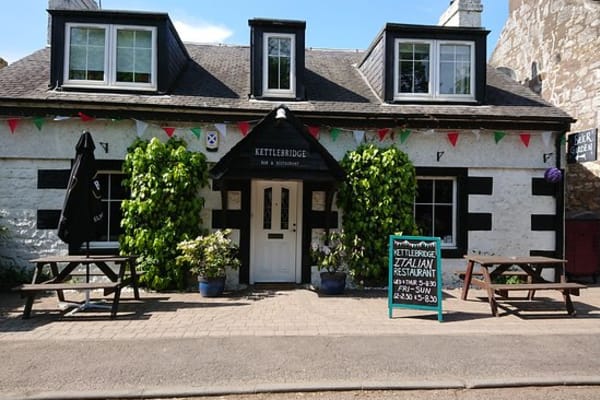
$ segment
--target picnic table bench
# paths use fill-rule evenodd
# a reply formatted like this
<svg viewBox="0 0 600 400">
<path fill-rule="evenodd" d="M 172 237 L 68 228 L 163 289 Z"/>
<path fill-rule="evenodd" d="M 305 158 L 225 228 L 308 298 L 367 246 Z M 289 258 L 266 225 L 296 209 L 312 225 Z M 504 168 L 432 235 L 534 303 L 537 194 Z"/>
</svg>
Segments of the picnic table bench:
<svg viewBox="0 0 600 400">
<path fill-rule="evenodd" d="M 52 256 L 39 258 L 31 260 L 36 265 L 31 283 L 17 286 L 13 290 L 20 292 L 22 297 L 26 298 L 23 314 L 23 318 L 29 318 L 36 295 L 42 292 L 51 291 L 56 291 L 59 301 L 65 301 L 64 291 L 71 290 L 81 291 L 98 290 L 103 289 L 105 296 L 113 294 L 113 299 L 111 309 L 111 318 L 116 318 L 122 287 L 132 286 L 134 293 L 134 298 L 139 300 L 138 278 L 139 272 L 136 271 L 135 262 L 136 256 L 112 256 L 96 255 L 90 256 L 69 255 L 67 256 Z M 50 280 L 37 282 L 42 275 L 43 270 L 48 265 L 50 269 Z M 101 281 L 89 282 L 89 275 L 100 275 L 109 278 Z M 71 282 L 74 276 L 86 276 L 86 282 Z M 86 266 L 86 273 L 75 271 L 78 266 Z M 94 265 L 98 268 L 93 274 L 89 272 L 90 265 Z M 117 268 L 116 272 L 107 264 L 114 263 Z M 66 264 L 65 268 L 59 269 L 59 264 Z"/>
<path fill-rule="evenodd" d="M 585 285 L 566 281 L 564 265 L 567 260 L 539 256 L 519 257 L 486 256 L 480 255 L 465 255 L 464 257 L 467 261 L 467 267 L 464 273 L 464 283 L 461 298 L 466 301 L 470 285 L 472 284 L 486 290 L 493 316 L 499 316 L 496 295 L 507 298 L 510 291 L 528 291 L 528 299 L 533 301 L 536 291 L 544 290 L 557 290 L 562 294 L 568 314 L 572 316 L 576 315 L 570 295 L 579 295 L 580 289 L 585 289 Z M 503 275 L 514 275 L 526 277 L 527 283 L 518 283 L 510 284 L 494 282 L 496 278 Z M 554 282 L 548 281 L 542 277 L 542 270 L 546 268 L 554 269 Z M 474 271 L 475 265 L 480 266 L 479 271 Z M 511 268 L 518 268 L 518 270 L 511 270 Z"/>
</svg>

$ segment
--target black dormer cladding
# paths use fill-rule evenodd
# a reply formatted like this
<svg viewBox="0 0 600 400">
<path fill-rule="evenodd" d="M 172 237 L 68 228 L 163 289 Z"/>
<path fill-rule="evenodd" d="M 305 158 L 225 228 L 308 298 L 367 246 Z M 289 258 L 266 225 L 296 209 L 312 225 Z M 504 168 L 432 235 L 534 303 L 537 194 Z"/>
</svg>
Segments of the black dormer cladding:
<svg viewBox="0 0 600 400">
<path fill-rule="evenodd" d="M 61 87 L 64 79 L 65 41 L 65 24 L 70 23 L 97 24 L 115 24 L 129 26 L 151 26 L 157 28 L 157 93 L 169 93 L 173 84 L 188 64 L 190 57 L 167 13 L 158 13 L 127 11 L 97 10 L 54 10 L 48 10 L 52 17 L 51 38 L 51 58 L 50 87 Z M 107 88 L 101 90 L 116 92 L 115 88 Z M 93 91 L 99 91 L 96 86 Z M 129 92 L 132 90 L 123 90 Z"/>
<path fill-rule="evenodd" d="M 255 18 L 248 21 L 251 30 L 250 43 L 250 67 L 251 97 L 263 98 L 263 38 L 265 33 L 282 33 L 295 35 L 295 69 L 294 73 L 296 78 L 296 92 L 293 100 L 306 100 L 304 73 L 305 69 L 305 35 L 306 21 L 286 20 L 260 19 Z"/>
<path fill-rule="evenodd" d="M 486 83 L 486 42 L 489 31 L 482 28 L 462 27 L 448 27 L 424 25 L 418 25 L 387 23 L 372 43 L 358 67 L 366 78 L 371 86 L 378 96 L 388 103 L 394 103 L 394 76 L 395 70 L 394 43 L 395 39 L 414 39 L 437 40 L 466 41 L 473 42 L 475 47 L 475 101 L 480 104 L 484 103 Z M 412 99 L 410 102 L 439 103 L 438 101 Z"/>
</svg>

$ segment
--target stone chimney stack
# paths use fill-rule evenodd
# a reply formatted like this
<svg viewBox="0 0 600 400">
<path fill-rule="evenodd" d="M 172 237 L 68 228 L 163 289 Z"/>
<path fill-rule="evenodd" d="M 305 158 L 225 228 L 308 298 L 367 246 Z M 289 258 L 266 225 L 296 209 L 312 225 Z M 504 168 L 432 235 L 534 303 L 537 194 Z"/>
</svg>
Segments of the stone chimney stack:
<svg viewBox="0 0 600 400">
<path fill-rule="evenodd" d="M 99 6 L 95 0 L 48 0 L 48 9 L 55 9 L 78 10 L 98 10 Z M 51 16 L 48 16 L 47 43 L 50 46 L 51 34 Z"/>
<path fill-rule="evenodd" d="M 483 10 L 483 5 L 481 4 L 481 0 L 451 0 L 448 8 L 439 19 L 438 26 L 469 27 L 481 27 L 481 14 Z"/>
</svg>

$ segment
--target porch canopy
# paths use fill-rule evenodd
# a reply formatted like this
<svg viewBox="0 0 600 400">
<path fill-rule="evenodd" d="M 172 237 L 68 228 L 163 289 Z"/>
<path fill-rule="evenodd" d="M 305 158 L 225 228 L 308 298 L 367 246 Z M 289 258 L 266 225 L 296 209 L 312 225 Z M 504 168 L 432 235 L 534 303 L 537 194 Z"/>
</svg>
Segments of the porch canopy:
<svg viewBox="0 0 600 400">
<path fill-rule="evenodd" d="M 345 179 L 345 173 L 339 164 L 323 146 L 309 133 L 307 128 L 293 114 L 287 107 L 280 105 L 268 114 L 209 171 L 210 177 L 226 185 L 227 180 L 268 179 L 275 179 L 313 181 L 331 183 L 332 188 Z"/>
</svg>

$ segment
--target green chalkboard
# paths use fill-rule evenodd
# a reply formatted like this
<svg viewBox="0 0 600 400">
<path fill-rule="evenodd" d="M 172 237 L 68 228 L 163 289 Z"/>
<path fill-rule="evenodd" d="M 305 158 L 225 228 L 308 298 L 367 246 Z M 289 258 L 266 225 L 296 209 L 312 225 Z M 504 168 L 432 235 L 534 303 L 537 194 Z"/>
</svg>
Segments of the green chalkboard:
<svg viewBox="0 0 600 400">
<path fill-rule="evenodd" d="M 391 235 L 389 239 L 389 271 L 388 294 L 389 315 L 391 319 L 394 308 L 411 308 L 438 311 L 438 321 L 442 321 L 442 315 L 441 242 L 438 237 L 410 236 L 401 236 Z"/>
</svg>

